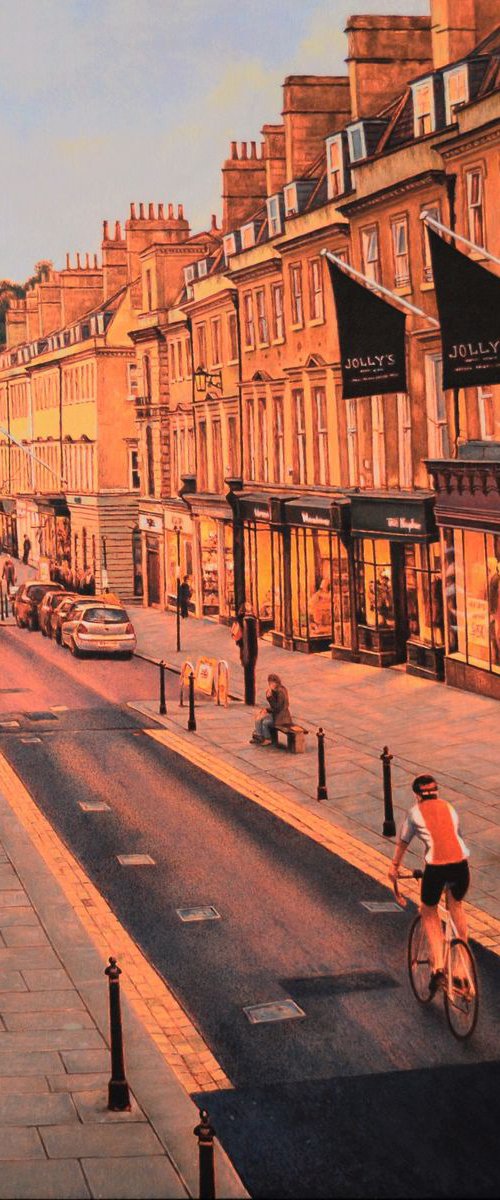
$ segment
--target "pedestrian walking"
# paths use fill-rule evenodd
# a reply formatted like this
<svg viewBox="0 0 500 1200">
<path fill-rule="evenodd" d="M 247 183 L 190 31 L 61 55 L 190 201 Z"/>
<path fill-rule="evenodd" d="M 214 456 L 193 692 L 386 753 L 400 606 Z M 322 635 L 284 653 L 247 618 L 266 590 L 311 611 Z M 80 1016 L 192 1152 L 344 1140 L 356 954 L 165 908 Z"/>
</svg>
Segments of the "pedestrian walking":
<svg viewBox="0 0 500 1200">
<path fill-rule="evenodd" d="M 16 573 L 14 564 L 9 554 L 4 562 L 2 573 L 2 580 L 5 580 L 7 591 L 8 593 L 15 584 L 16 580 Z"/>
<path fill-rule="evenodd" d="M 183 619 L 187 619 L 189 616 L 189 604 L 192 594 L 192 590 L 189 584 L 189 576 L 185 575 L 179 587 L 179 598 L 180 614 Z"/>
<path fill-rule="evenodd" d="M 290 711 L 288 691 L 277 674 L 269 674 L 268 679 L 268 686 L 266 692 L 267 707 L 261 710 L 255 724 L 254 732 L 250 740 L 254 744 L 267 745 L 271 744 L 271 734 L 274 726 L 287 727 L 293 724 Z"/>
<path fill-rule="evenodd" d="M 28 565 L 29 560 L 29 556 L 31 548 L 31 542 L 28 536 L 26 534 L 23 542 L 23 555 L 22 560 L 25 565 Z"/>
</svg>

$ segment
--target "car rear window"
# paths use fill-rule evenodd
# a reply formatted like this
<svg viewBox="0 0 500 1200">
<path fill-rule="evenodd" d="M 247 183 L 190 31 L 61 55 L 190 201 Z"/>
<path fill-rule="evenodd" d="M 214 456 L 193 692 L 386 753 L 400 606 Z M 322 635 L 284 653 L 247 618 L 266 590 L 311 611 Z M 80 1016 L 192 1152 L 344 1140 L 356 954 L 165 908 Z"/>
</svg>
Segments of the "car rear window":
<svg viewBox="0 0 500 1200">
<path fill-rule="evenodd" d="M 96 608 L 87 609 L 84 615 L 85 622 L 93 623 L 120 624 L 125 623 L 129 620 L 125 610 L 114 608 Z"/>
<path fill-rule="evenodd" d="M 28 597 L 36 602 L 39 602 L 44 596 L 47 589 L 42 585 L 35 585 L 27 588 L 27 593 Z"/>
</svg>

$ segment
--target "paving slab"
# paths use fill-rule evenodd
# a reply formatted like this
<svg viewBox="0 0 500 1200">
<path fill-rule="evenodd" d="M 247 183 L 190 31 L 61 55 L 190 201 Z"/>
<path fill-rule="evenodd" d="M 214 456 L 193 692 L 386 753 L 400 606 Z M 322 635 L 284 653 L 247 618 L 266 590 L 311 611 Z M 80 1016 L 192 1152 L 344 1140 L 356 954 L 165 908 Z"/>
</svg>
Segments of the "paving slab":
<svg viewBox="0 0 500 1200">
<path fill-rule="evenodd" d="M 126 1158 L 114 1158 L 112 1165 L 97 1159 L 83 1158 L 82 1165 L 92 1191 L 92 1196 L 99 1200 L 172 1200 L 184 1198 L 189 1194 L 169 1160 L 164 1157 L 155 1159 L 138 1157 L 134 1159 Z"/>
<path fill-rule="evenodd" d="M 129 1121 L 126 1125 L 112 1124 L 106 1126 L 80 1125 L 73 1126 L 55 1125 L 42 1129 L 40 1135 L 49 1158 L 67 1158 L 71 1156 L 81 1159 L 85 1157 L 106 1159 L 123 1156 L 128 1157 L 164 1154 L 163 1146 L 149 1125 L 136 1122 L 129 1113 Z"/>
<path fill-rule="evenodd" d="M 58 1009 L 54 1011 L 6 1012 L 0 1002 L 0 1009 L 2 1009 L 2 1019 L 8 1032 L 24 1031 L 31 1032 L 46 1030 L 73 1030 L 94 1029 L 94 1024 L 89 1013 L 83 1009 Z M 0 1042 L 0 1047 L 4 1044 Z"/>
<path fill-rule="evenodd" d="M 3 1162 L 0 1171 L 0 1200 L 64 1200 L 88 1200 L 90 1192 L 81 1167 L 79 1163 L 72 1159 L 67 1161 L 45 1161 L 15 1163 Z"/>
<path fill-rule="evenodd" d="M 8 1125 L 0 1129 L 0 1162 L 10 1160 L 45 1159 L 44 1149 L 37 1130 L 31 1127 Z M 0 1178 L 2 1171 L 0 1169 Z"/>
<path fill-rule="evenodd" d="M 68 1121 L 73 1122 L 78 1120 L 77 1112 L 70 1096 L 64 1093 L 57 1094 L 45 1093 L 39 1093 L 32 1095 L 1 1091 L 0 1096 L 0 1127 L 7 1125 L 34 1126 L 60 1124 Z"/>
</svg>

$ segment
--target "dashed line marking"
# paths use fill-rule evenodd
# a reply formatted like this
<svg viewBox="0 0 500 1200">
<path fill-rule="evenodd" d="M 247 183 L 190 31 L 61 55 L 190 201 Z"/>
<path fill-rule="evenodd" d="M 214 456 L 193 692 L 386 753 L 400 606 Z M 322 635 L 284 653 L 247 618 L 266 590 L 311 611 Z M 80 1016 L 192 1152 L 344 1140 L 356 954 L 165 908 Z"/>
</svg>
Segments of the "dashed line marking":
<svg viewBox="0 0 500 1200">
<path fill-rule="evenodd" d="M 145 866 L 156 865 L 154 860 L 149 854 L 134 853 L 129 854 L 121 854 L 116 856 L 117 860 L 121 865 L 126 867 L 133 866 Z"/>
<path fill-rule="evenodd" d="M 110 813 L 111 809 L 110 807 L 105 801 L 84 801 L 79 803 L 80 809 L 85 812 L 102 812 L 106 811 Z"/>
<path fill-rule="evenodd" d="M 180 918 L 180 920 L 186 923 L 220 919 L 221 915 L 213 905 L 206 905 L 204 906 L 199 906 L 183 907 L 176 909 L 177 914 Z"/>
</svg>

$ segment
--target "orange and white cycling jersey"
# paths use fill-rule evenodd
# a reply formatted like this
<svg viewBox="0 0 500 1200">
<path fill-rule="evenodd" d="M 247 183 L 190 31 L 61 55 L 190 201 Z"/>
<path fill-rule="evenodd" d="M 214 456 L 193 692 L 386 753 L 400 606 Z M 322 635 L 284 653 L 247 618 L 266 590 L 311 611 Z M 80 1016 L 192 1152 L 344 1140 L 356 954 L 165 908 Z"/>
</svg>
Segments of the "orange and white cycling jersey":
<svg viewBox="0 0 500 1200">
<path fill-rule="evenodd" d="M 422 840 L 425 846 L 425 863 L 436 865 L 444 865 L 459 862 L 469 857 L 469 851 L 460 834 L 458 815 L 452 805 L 446 801 L 437 797 L 416 803 L 410 810 L 403 824 L 400 835 L 400 840 L 408 845 L 415 836 Z"/>
</svg>

